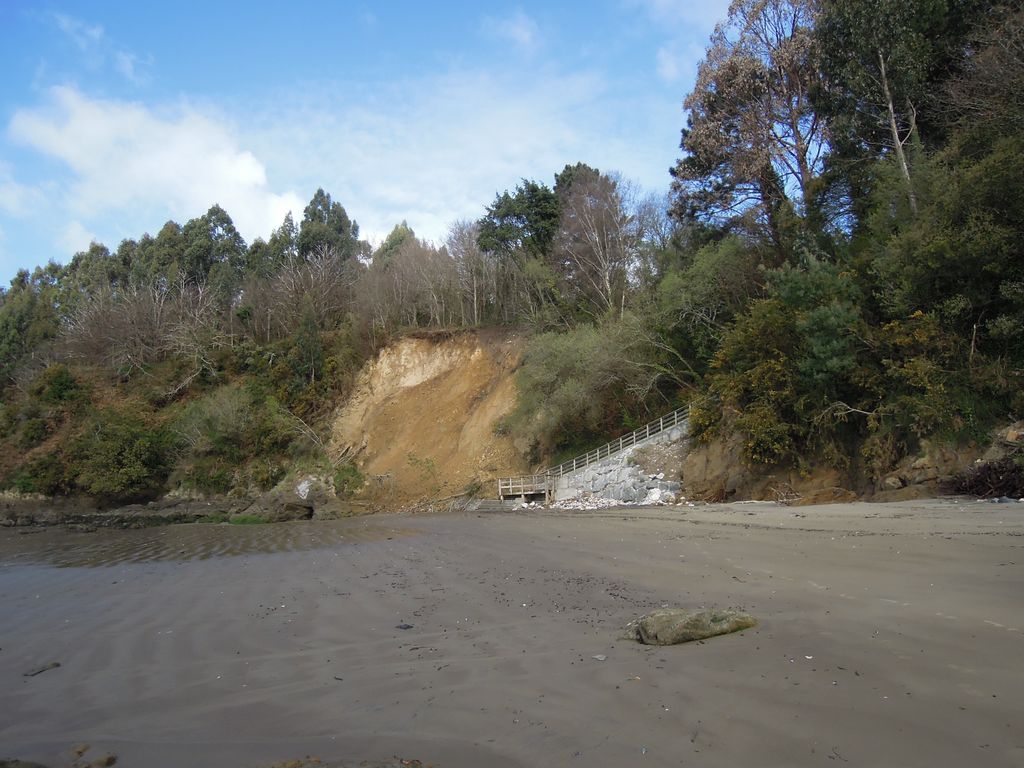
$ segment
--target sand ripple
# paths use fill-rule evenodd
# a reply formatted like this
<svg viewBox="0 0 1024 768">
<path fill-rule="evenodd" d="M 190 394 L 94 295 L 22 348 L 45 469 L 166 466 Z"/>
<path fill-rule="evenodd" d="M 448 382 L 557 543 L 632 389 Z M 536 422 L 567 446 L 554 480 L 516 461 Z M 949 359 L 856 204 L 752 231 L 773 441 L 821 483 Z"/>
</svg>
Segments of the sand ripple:
<svg viewBox="0 0 1024 768">
<path fill-rule="evenodd" d="M 179 562 L 245 555 L 300 552 L 397 537 L 407 533 L 391 527 L 369 524 L 361 521 L 306 522 L 265 525 L 194 524 L 169 526 L 137 530 L 101 530 L 90 533 L 80 533 L 54 529 L 8 530 L 0 531 L 0 563 L 34 563 L 65 567 L 94 567 L 153 562 Z"/>
</svg>

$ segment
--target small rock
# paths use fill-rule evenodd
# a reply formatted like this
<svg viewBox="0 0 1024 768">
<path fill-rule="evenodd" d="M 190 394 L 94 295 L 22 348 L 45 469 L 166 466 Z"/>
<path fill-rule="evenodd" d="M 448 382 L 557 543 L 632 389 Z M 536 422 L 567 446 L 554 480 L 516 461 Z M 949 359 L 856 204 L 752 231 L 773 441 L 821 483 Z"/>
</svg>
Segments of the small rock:
<svg viewBox="0 0 1024 768">
<path fill-rule="evenodd" d="M 607 656 L 603 654 L 597 654 L 592 656 L 593 659 L 603 662 L 607 659 Z"/>
<path fill-rule="evenodd" d="M 413 625 L 406 623 L 402 623 L 396 626 L 397 629 L 402 630 L 408 630 L 413 628 Z"/>
<path fill-rule="evenodd" d="M 898 490 L 904 486 L 902 479 L 897 475 L 888 475 L 883 481 L 883 487 L 887 490 Z"/>
</svg>

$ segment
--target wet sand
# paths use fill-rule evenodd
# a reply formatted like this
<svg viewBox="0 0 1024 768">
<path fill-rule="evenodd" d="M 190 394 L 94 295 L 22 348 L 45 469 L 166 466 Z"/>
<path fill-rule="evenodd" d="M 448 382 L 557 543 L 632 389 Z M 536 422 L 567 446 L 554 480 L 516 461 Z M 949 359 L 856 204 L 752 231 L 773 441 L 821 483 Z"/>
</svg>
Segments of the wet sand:
<svg viewBox="0 0 1024 768">
<path fill-rule="evenodd" d="M 121 766 L 257 766 L 306 755 L 351 764 L 400 756 L 447 768 L 487 766 L 839 766 L 1023 766 L 1024 747 L 1024 505 L 944 501 L 794 508 L 747 504 L 684 508 L 419 517 L 383 516 L 348 521 L 245 527 L 196 525 L 90 533 L 0 530 L 0 755 L 67 767 L 72 744 L 118 754 Z M 626 621 L 663 604 L 742 606 L 762 619 L 757 629 L 684 646 L 651 648 L 618 639 Z M 54 661 L 62 666 L 28 678 L 22 673 Z"/>
</svg>

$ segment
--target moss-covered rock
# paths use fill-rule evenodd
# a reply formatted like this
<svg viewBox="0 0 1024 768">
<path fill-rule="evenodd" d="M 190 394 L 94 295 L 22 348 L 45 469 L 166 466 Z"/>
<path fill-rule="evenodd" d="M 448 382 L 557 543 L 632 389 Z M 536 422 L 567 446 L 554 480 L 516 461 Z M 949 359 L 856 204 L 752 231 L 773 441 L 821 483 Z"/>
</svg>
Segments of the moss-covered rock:
<svg viewBox="0 0 1024 768">
<path fill-rule="evenodd" d="M 733 609 L 724 610 L 712 609 L 697 611 L 675 608 L 665 608 L 656 610 L 628 624 L 625 631 L 626 637 L 644 644 L 655 645 L 668 645 L 684 643 L 738 631 L 755 626 L 758 622 L 747 613 Z"/>
</svg>

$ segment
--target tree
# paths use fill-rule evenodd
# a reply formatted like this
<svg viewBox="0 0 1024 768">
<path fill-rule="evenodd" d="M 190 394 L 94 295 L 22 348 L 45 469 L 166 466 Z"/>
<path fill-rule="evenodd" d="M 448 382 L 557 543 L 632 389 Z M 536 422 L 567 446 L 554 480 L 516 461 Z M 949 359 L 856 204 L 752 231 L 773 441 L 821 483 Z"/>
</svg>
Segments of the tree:
<svg viewBox="0 0 1024 768">
<path fill-rule="evenodd" d="M 496 303 L 503 321 L 508 322 L 517 317 L 542 327 L 561 322 L 560 299 L 557 290 L 557 276 L 552 263 L 553 247 L 561 216 L 561 208 L 557 194 L 544 184 L 524 179 L 512 195 L 507 192 L 498 195 L 478 224 L 478 246 L 486 253 L 492 254 L 495 260 Z"/>
<path fill-rule="evenodd" d="M 844 134 L 849 151 L 871 158 L 891 154 L 903 178 L 907 199 L 912 212 L 917 213 L 918 201 L 913 181 L 913 160 L 908 148 L 921 138 L 921 121 L 931 93 L 962 57 L 963 40 L 987 0 L 824 0 L 816 30 L 828 86 L 821 96 L 831 111 L 836 130 Z"/>
<path fill-rule="evenodd" d="M 343 206 L 319 187 L 305 210 L 297 238 L 298 252 L 301 257 L 306 257 L 318 248 L 330 248 L 342 259 L 357 258 L 363 252 L 363 244 L 358 240 L 359 228 L 357 223 L 350 220 Z"/>
<path fill-rule="evenodd" d="M 284 264 L 297 256 L 297 247 L 298 231 L 290 212 L 286 216 L 281 226 L 273 231 L 268 241 L 257 238 L 250 246 L 245 256 L 244 271 L 246 275 L 254 275 L 265 278 L 271 276 Z"/>
<path fill-rule="evenodd" d="M 563 210 L 556 250 L 564 259 L 567 277 L 574 288 L 584 296 L 594 312 L 601 314 L 623 309 L 629 271 L 635 260 L 640 239 L 636 220 L 627 210 L 620 181 L 605 175 L 584 173 L 578 175 L 563 191 L 562 206 Z"/>
<path fill-rule="evenodd" d="M 969 54 L 960 73 L 947 83 L 940 104 L 952 113 L 953 118 L 968 128 L 987 128 L 1003 133 L 1021 132 L 1024 128 L 1024 8 L 1013 11 L 1005 10 L 991 14 L 985 23 L 981 23 L 969 39 Z"/>
<path fill-rule="evenodd" d="M 147 497 L 157 492 L 168 474 L 171 442 L 164 429 L 146 424 L 132 413 L 109 408 L 95 414 L 87 425 L 84 434 L 71 446 L 77 485 L 91 495 L 112 500 L 128 500 Z"/>
<path fill-rule="evenodd" d="M 397 252 L 407 243 L 417 239 L 414 232 L 404 219 L 400 224 L 395 226 L 372 256 L 373 266 L 381 268 L 386 268 Z"/>
<path fill-rule="evenodd" d="M 118 256 L 127 266 L 130 276 L 130 282 L 136 285 L 153 285 L 159 280 L 168 285 L 177 281 L 186 245 L 181 226 L 173 221 L 167 221 L 154 239 L 148 234 L 143 235 L 138 242 L 127 240 L 122 243 L 118 250 Z"/>
<path fill-rule="evenodd" d="M 37 268 L 31 274 L 26 270 L 20 270 L 10 283 L 10 289 L 3 297 L 3 301 L 0 305 L 0 388 L 7 384 L 21 363 L 30 358 L 43 355 L 50 342 L 57 336 L 60 327 L 56 310 L 57 298 L 57 283 L 61 268 L 53 261 L 44 268 Z"/>
<path fill-rule="evenodd" d="M 812 34 L 813 12 L 812 0 L 733 0 L 727 21 L 716 28 L 704 60 L 699 65 L 696 85 L 683 104 L 690 114 L 681 144 L 685 154 L 673 169 L 674 214 L 680 219 L 706 219 L 733 226 L 744 221 L 764 226 L 771 241 L 779 248 L 784 247 L 787 207 L 813 218 L 815 213 L 814 182 L 821 170 L 828 143 L 825 123 L 813 106 L 812 95 L 819 82 L 817 43 Z"/>
<path fill-rule="evenodd" d="M 101 244 L 92 242 L 88 250 L 76 253 L 69 264 L 64 269 L 60 280 L 59 299 L 59 312 L 64 317 L 70 316 L 81 302 L 89 301 L 108 289 L 124 287 L 128 279 L 128 271 L 124 262 Z"/>
<path fill-rule="evenodd" d="M 323 375 L 324 359 L 324 350 L 317 322 L 316 313 L 311 300 L 308 296 L 302 300 L 299 324 L 295 336 L 294 346 L 292 350 L 293 364 L 296 374 L 308 380 L 309 385 L 315 385 L 318 374 Z"/>
<path fill-rule="evenodd" d="M 235 228 L 229 215 L 218 205 L 214 205 L 203 216 L 189 221 L 183 229 L 184 247 L 179 273 L 182 278 L 193 283 L 209 283 L 221 300 L 228 303 L 232 300 L 241 278 L 245 251 L 245 242 Z"/>
<path fill-rule="evenodd" d="M 461 314 L 463 324 L 480 325 L 482 319 L 486 317 L 489 307 L 493 307 L 496 288 L 494 282 L 495 275 L 494 264 L 481 249 L 478 244 L 478 224 L 466 221 L 457 221 L 450 226 L 446 242 L 446 249 L 454 260 L 461 293 Z"/>
<path fill-rule="evenodd" d="M 478 243 L 483 250 L 493 252 L 506 257 L 522 260 L 526 257 L 544 257 L 550 254 L 560 217 L 560 208 L 558 198 L 552 190 L 542 183 L 524 179 L 511 196 L 507 191 L 497 196 L 479 223 Z"/>
</svg>

